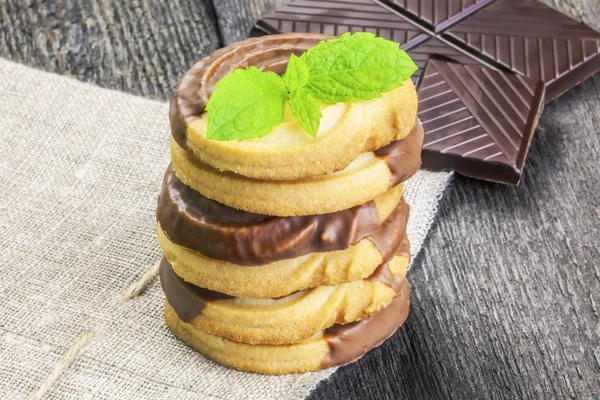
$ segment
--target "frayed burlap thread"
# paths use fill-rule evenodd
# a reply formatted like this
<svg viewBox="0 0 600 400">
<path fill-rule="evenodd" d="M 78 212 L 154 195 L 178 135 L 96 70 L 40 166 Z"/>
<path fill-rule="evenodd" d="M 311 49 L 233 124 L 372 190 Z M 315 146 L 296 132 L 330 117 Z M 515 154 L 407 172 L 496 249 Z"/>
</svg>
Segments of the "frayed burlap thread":
<svg viewBox="0 0 600 400">
<path fill-rule="evenodd" d="M 136 281 L 128 288 L 123 296 L 123 301 L 128 301 L 139 295 L 155 280 L 159 273 L 160 259 L 147 271 Z"/>
<path fill-rule="evenodd" d="M 29 397 L 29 400 L 40 400 L 44 397 L 54 384 L 75 360 L 84 347 L 85 347 L 94 336 L 93 331 L 88 331 L 83 334 L 67 352 L 61 360 L 56 364 L 55 368 L 51 373 L 35 392 Z"/>
<path fill-rule="evenodd" d="M 0 363 L 0 392 L 4 398 L 23 399 L 43 388 L 43 397 L 50 399 L 302 399 L 321 380 L 331 375 L 333 369 L 310 374 L 271 377 L 234 371 L 207 360 L 172 336 L 164 324 L 163 315 L 164 296 L 156 279 L 155 263 L 161 256 L 155 233 L 155 208 L 163 173 L 169 162 L 169 136 L 168 105 L 104 89 L 0 60 L 0 242 Z M 413 254 L 417 253 L 432 222 L 439 199 L 450 174 L 421 171 L 406 186 L 406 197 L 412 208 L 409 230 Z M 81 333 L 94 331 L 94 339 L 81 341 Z"/>
</svg>

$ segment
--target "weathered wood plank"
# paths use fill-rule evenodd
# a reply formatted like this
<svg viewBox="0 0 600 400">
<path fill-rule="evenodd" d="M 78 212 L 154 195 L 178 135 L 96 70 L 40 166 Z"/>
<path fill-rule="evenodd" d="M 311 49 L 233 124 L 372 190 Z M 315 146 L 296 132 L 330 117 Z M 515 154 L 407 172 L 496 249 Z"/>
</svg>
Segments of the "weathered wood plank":
<svg viewBox="0 0 600 400">
<path fill-rule="evenodd" d="M 125 91 L 139 95 L 167 100 L 184 72 L 197 60 L 208 54 L 221 44 L 211 1 L 177 0 L 167 2 L 151 0 L 122 1 L 116 0 L 74 0 L 38 1 L 6 0 L 0 2 L 0 56 L 48 71 L 71 76 L 106 87 Z"/>
<path fill-rule="evenodd" d="M 596 0 L 541 0 L 541 1 L 571 17 L 587 24 L 597 30 L 600 30 L 600 2 Z"/>
<path fill-rule="evenodd" d="M 252 27 L 253 23 L 261 16 L 285 4 L 287 0 L 213 0 L 216 9 L 217 17 L 223 40 L 226 44 L 246 39 Z"/>
</svg>

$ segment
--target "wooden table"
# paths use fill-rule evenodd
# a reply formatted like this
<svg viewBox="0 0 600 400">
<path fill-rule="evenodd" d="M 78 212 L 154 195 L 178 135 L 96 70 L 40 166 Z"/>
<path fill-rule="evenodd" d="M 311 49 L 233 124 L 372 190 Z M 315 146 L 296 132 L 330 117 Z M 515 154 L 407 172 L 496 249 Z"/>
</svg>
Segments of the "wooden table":
<svg viewBox="0 0 600 400">
<path fill-rule="evenodd" d="M 321 383 L 311 395 L 311 399 L 497 399 L 551 399 L 556 398 L 599 399 L 600 392 L 600 74 L 547 106 L 531 148 L 523 182 L 517 187 L 486 183 L 456 176 L 440 204 L 439 215 L 420 256 L 409 275 L 413 288 L 411 314 L 405 326 L 390 340 L 353 365 L 340 369 L 330 380 Z M 48 1 L 0 0 L 0 56 L 106 87 L 167 101 L 182 74 L 196 61 L 224 44 L 245 37 L 254 18 L 284 1 L 278 0 L 143 0 L 74 0 Z M 596 0 L 544 1 L 600 30 L 600 3 Z"/>
</svg>

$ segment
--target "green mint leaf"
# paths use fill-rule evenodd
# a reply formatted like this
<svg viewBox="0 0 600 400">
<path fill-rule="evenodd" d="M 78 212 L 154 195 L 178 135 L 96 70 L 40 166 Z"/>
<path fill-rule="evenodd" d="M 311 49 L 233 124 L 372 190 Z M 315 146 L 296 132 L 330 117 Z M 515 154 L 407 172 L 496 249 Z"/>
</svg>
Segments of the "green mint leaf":
<svg viewBox="0 0 600 400">
<path fill-rule="evenodd" d="M 303 87 L 307 82 L 309 75 L 308 68 L 304 62 L 293 53 L 290 58 L 287 66 L 286 71 L 283 77 L 284 82 L 288 91 L 291 92 L 295 91 Z"/>
<path fill-rule="evenodd" d="M 235 71 L 218 82 L 206 108 L 208 115 L 207 138 L 217 140 L 241 140 L 264 136 L 271 132 L 272 128 L 283 121 L 285 102 L 288 98 L 292 113 L 300 125 L 315 138 L 320 125 L 321 113 L 320 104 L 331 104 L 339 102 L 356 102 L 381 97 L 381 94 L 396 89 L 416 71 L 417 67 L 407 54 L 398 48 L 397 43 L 376 37 L 370 33 L 346 33 L 337 39 L 321 42 L 300 57 L 291 55 L 285 74 L 281 77 L 271 72 L 262 72 L 254 67 Z"/>
<path fill-rule="evenodd" d="M 290 92 L 289 101 L 292 113 L 297 121 L 311 136 L 316 137 L 322 115 L 319 102 L 309 93 L 305 92 L 304 88 L 299 90 L 291 93 Z"/>
<path fill-rule="evenodd" d="M 398 87 L 416 71 L 417 67 L 407 54 L 398 48 L 397 43 L 376 37 L 370 33 L 345 33 L 338 39 L 323 41 L 303 54 L 300 58 L 308 68 L 309 76 L 304 88 L 318 100 L 324 103 L 353 102 L 381 97 L 381 93 L 390 91 Z"/>
<path fill-rule="evenodd" d="M 265 136 L 271 132 L 273 127 L 281 123 L 284 118 L 284 108 L 288 94 L 282 78 L 273 72 L 262 72 L 255 67 L 249 67 L 244 70 L 236 70 L 216 83 L 215 90 L 207 104 L 208 119 L 207 138 L 215 140 L 241 140 Z"/>
</svg>

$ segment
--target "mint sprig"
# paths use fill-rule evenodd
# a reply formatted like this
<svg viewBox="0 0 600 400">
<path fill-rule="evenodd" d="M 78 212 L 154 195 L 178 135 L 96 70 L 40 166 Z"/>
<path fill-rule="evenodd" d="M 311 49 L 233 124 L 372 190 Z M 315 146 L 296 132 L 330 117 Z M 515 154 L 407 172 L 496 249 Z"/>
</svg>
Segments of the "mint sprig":
<svg viewBox="0 0 600 400">
<path fill-rule="evenodd" d="M 373 99 L 402 85 L 418 68 L 405 52 L 399 49 L 397 43 L 376 37 L 370 33 L 346 33 L 339 38 L 321 42 L 298 57 L 292 54 L 283 78 L 271 72 L 262 72 L 253 67 L 235 71 L 218 82 L 215 91 L 208 102 L 207 111 L 209 112 L 207 138 L 218 140 L 240 140 L 264 136 L 283 120 L 285 101 L 289 101 L 292 113 L 299 124 L 315 138 L 320 125 L 321 104 L 333 104 L 339 102 L 356 102 Z"/>
<path fill-rule="evenodd" d="M 274 127 L 282 122 L 284 118 L 284 109 L 288 94 L 281 77 L 273 72 L 263 72 L 255 67 L 249 67 L 244 70 L 236 70 L 216 84 L 214 92 L 210 98 L 206 108 L 208 115 L 208 123 L 207 138 L 217 140 L 242 140 L 251 138 L 262 137 L 270 133 Z"/>
</svg>

